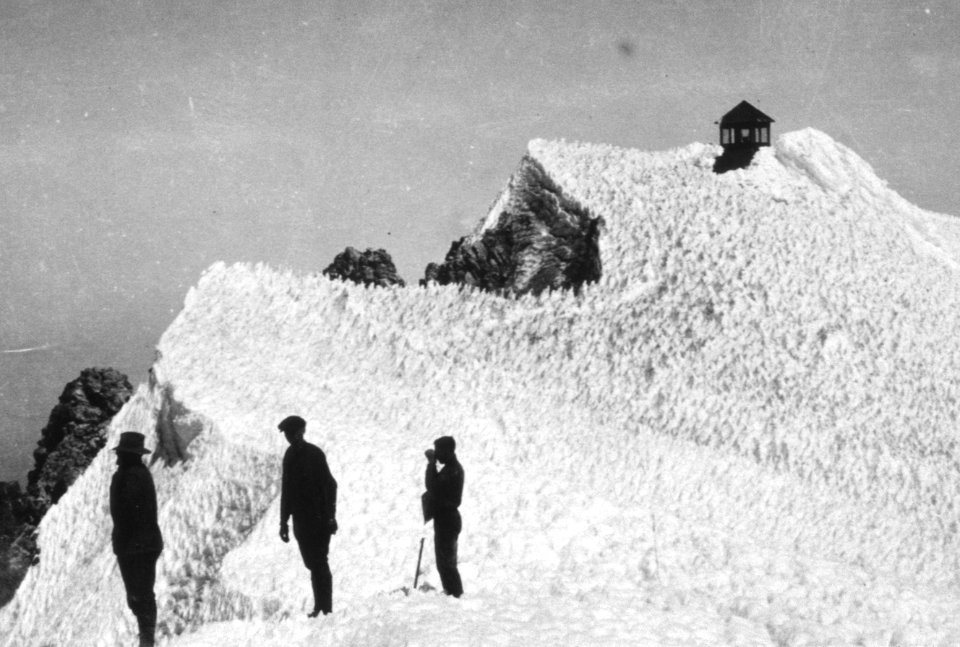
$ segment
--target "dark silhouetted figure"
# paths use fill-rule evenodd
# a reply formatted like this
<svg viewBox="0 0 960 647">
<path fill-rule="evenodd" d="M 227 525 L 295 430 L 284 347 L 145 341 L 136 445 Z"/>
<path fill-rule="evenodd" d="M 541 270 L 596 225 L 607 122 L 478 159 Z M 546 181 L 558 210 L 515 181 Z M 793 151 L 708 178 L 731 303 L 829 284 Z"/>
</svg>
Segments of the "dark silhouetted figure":
<svg viewBox="0 0 960 647">
<path fill-rule="evenodd" d="M 329 548 L 331 536 L 337 532 L 336 511 L 337 483 L 329 469 L 324 452 L 316 446 L 304 440 L 306 421 L 298 416 L 288 416 L 278 426 L 290 444 L 283 458 L 280 533 L 283 542 L 289 542 L 288 520 L 293 516 L 293 529 L 304 564 L 310 570 L 314 599 L 314 608 L 308 617 L 316 617 L 319 613 L 328 614 L 332 611 L 332 576 L 328 561 Z"/>
<path fill-rule="evenodd" d="M 110 489 L 110 511 L 113 521 L 112 544 L 126 592 L 128 606 L 137 619 L 139 630 L 139 643 L 141 647 L 155 645 L 155 631 L 157 619 L 157 607 L 154 591 L 156 563 L 163 548 L 163 539 L 159 528 L 156 492 L 151 474 L 142 461 L 142 456 L 151 452 L 144 447 L 144 436 L 137 432 L 128 431 L 121 434 L 119 444 L 114 448 L 118 468 L 113 476 Z"/>
<path fill-rule="evenodd" d="M 428 461 L 425 477 L 426 492 L 423 498 L 425 520 L 433 519 L 434 525 L 435 552 L 436 564 L 444 592 L 458 598 L 462 595 L 463 589 L 457 563 L 458 538 L 462 528 L 462 522 L 458 508 L 461 503 L 464 481 L 464 471 L 455 454 L 456 443 L 452 437 L 444 436 L 435 440 L 433 449 L 426 450 L 425 455 Z M 443 468 L 437 471 L 437 462 L 443 464 Z"/>
<path fill-rule="evenodd" d="M 730 170 L 746 168 L 752 161 L 754 155 L 761 146 L 770 146 L 770 125 L 774 120 L 747 102 L 742 100 L 738 105 L 724 115 L 719 122 L 720 132 L 720 142 L 724 149 L 723 154 L 714 160 L 714 172 L 719 174 Z"/>
</svg>

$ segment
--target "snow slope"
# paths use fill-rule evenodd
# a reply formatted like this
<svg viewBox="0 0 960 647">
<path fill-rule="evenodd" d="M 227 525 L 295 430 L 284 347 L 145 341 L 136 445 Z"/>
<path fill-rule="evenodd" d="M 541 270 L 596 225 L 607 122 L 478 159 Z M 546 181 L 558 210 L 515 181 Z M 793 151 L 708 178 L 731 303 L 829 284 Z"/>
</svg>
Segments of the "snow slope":
<svg viewBox="0 0 960 647">
<path fill-rule="evenodd" d="M 784 135 L 746 170 L 713 175 L 714 147 L 697 144 L 660 154 L 565 142 L 531 141 L 529 152 L 567 193 L 606 221 L 600 241 L 604 278 L 577 297 L 560 293 L 511 300 L 453 287 L 371 289 L 260 266 L 213 266 L 188 295 L 183 312 L 161 338 L 153 383 L 141 386 L 111 428 L 143 430 L 164 457 L 190 456 L 170 467 L 154 465 L 166 544 L 157 578 L 162 632 L 169 645 L 810 645 L 951 645 L 960 643 L 960 544 L 955 503 L 960 481 L 956 414 L 960 393 L 960 230 L 953 218 L 919 210 L 888 189 L 863 160 L 822 133 L 807 130 Z M 41 561 L 0 616 L 0 645 L 111 645 L 129 643 L 135 631 L 110 550 L 107 498 L 112 456 L 104 453 L 47 516 L 40 530 Z M 307 438 L 323 447 L 340 486 L 339 525 L 331 550 L 335 614 L 308 622 L 309 581 L 295 548 L 278 540 L 278 483 L 284 442 L 275 424 L 291 412 L 308 419 Z M 432 591 L 402 592 L 411 582 L 421 533 L 422 450 L 443 433 L 456 436 L 466 476 L 460 556 L 466 595 L 453 601 Z M 437 587 L 428 533 L 423 580 Z"/>
</svg>

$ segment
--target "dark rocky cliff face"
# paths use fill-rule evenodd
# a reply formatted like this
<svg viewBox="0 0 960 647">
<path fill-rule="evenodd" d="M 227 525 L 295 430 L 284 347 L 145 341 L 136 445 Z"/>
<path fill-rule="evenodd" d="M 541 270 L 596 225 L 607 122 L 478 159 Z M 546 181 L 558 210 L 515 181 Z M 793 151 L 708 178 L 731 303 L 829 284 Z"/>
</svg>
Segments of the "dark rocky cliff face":
<svg viewBox="0 0 960 647">
<path fill-rule="evenodd" d="M 347 247 L 344 252 L 337 255 L 334 260 L 322 273 L 334 279 L 348 280 L 360 284 L 382 287 L 393 285 L 406 286 L 404 281 L 397 272 L 391 256 L 383 249 L 368 249 L 361 253 L 353 247 Z"/>
<path fill-rule="evenodd" d="M 519 295 L 527 293 L 538 294 L 548 289 L 578 289 L 584 284 L 599 280 L 602 271 L 598 243 L 602 220 L 591 216 L 584 207 L 564 194 L 535 159 L 525 156 L 506 189 L 508 196 L 499 213 L 495 225 L 454 242 L 442 264 L 428 264 L 422 283 L 430 282 L 471 285 L 487 290 Z"/>
<path fill-rule="evenodd" d="M 90 368 L 82 371 L 80 377 L 67 384 L 50 416 L 34 454 L 35 467 L 28 475 L 27 495 L 31 500 L 33 517 L 29 521 L 36 524 L 50 506 L 56 503 L 106 443 L 106 430 L 110 421 L 131 396 L 133 389 L 126 376 L 113 369 Z"/>
<path fill-rule="evenodd" d="M 35 536 L 37 526 L 51 505 L 58 501 L 104 446 L 109 422 L 132 395 L 133 389 L 126 376 L 111 368 L 90 368 L 82 371 L 80 377 L 68 383 L 51 413 L 34 453 L 35 467 L 28 475 L 26 492 L 21 491 L 19 483 L 0 483 L 0 606 L 8 601 L 21 580 L 28 566 L 38 558 Z"/>
<path fill-rule="evenodd" d="M 749 167 L 759 147 L 725 147 L 722 154 L 715 159 L 713 169 L 716 174 L 721 174 L 732 170 L 743 169 Z"/>
</svg>

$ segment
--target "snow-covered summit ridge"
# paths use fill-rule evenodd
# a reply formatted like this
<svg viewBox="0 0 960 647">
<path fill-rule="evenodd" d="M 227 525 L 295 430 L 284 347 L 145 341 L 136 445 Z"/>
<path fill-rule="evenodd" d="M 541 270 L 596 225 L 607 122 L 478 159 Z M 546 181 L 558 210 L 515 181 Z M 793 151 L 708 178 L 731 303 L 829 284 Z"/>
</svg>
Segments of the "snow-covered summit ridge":
<svg viewBox="0 0 960 647">
<path fill-rule="evenodd" d="M 802 198 L 797 193 L 818 188 L 826 195 L 829 208 L 842 207 L 851 200 L 861 211 L 871 211 L 892 217 L 913 242 L 917 251 L 935 258 L 953 269 L 960 269 L 960 249 L 956 246 L 960 225 L 958 218 L 922 210 L 905 200 L 876 175 L 871 165 L 850 149 L 813 127 L 780 135 L 772 147 L 760 149 L 750 170 L 716 177 L 718 182 L 736 182 L 761 190 L 779 201 L 796 202 Z M 685 147 L 657 153 L 593 144 L 537 139 L 529 143 L 527 153 L 551 172 L 554 161 L 562 167 L 576 150 L 588 151 L 593 160 L 593 173 L 611 175 L 617 184 L 638 180 L 636 166 L 666 173 L 678 170 L 677 166 L 692 166 L 708 169 L 721 147 L 696 143 Z M 560 184 L 577 196 L 576 190 L 562 171 L 558 171 Z M 622 164 L 634 167 L 627 176 L 617 171 Z M 509 200 L 509 187 L 499 199 L 501 203 Z"/>
<path fill-rule="evenodd" d="M 778 139 L 775 150 L 777 159 L 787 167 L 800 170 L 826 191 L 843 198 L 855 196 L 879 211 L 893 213 L 918 251 L 935 257 L 954 270 L 960 269 L 960 252 L 955 243 L 958 224 L 956 217 L 926 212 L 905 200 L 876 175 L 871 166 L 851 150 L 816 129 L 806 129 L 785 134 Z M 940 229 L 950 229 L 954 235 L 944 235 Z"/>
<path fill-rule="evenodd" d="M 824 190 L 843 197 L 854 191 L 859 191 L 866 195 L 881 196 L 888 190 L 886 183 L 877 177 L 871 166 L 850 149 L 835 141 L 825 134 L 812 128 L 788 133 L 778 137 L 774 147 L 776 157 L 785 166 L 796 169 L 805 174 Z"/>
<path fill-rule="evenodd" d="M 956 406 L 960 399 L 960 286 L 948 265 L 960 238 L 951 220 L 904 204 L 854 155 L 816 131 L 800 131 L 759 152 L 752 168 L 717 176 L 711 169 L 718 148 L 699 144 L 659 153 L 535 139 L 528 151 L 560 189 L 605 222 L 600 241 L 604 278 L 578 295 L 555 292 L 515 299 L 448 287 L 373 289 L 259 266 L 218 264 L 207 271 L 162 339 L 153 385 L 143 385 L 113 423 L 110 445 L 122 429 L 140 429 L 171 456 L 191 456 L 171 468 L 154 466 L 167 545 L 157 581 L 162 629 L 174 645 L 384 644 L 641 645 L 955 644 L 959 641 L 960 519 L 951 494 L 960 490 Z M 118 644 L 133 631 L 110 547 L 106 495 L 112 456 L 103 454 L 42 522 L 40 560 L 0 619 L 0 644 Z M 295 548 L 277 540 L 279 459 L 285 447 L 275 423 L 292 412 L 308 419 L 308 438 L 323 447 L 340 485 L 339 530 L 331 549 L 336 614 L 328 623 L 299 622 L 310 588 Z M 461 560 L 467 596 L 458 603 L 428 594 L 390 594 L 413 579 L 424 448 L 444 434 L 454 434 L 467 475 Z M 904 237 L 908 226 L 935 248 Z M 437 584 L 428 549 L 425 580 Z"/>
</svg>

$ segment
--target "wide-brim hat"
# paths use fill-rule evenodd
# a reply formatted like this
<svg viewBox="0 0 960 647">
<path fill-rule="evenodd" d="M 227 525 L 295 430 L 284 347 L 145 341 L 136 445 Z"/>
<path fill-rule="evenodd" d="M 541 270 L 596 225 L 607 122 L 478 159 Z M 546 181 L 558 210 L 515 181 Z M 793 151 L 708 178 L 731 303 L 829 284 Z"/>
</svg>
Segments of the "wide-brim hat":
<svg viewBox="0 0 960 647">
<path fill-rule="evenodd" d="M 119 444 L 112 450 L 118 453 L 128 453 L 142 455 L 151 453 L 151 450 L 144 448 L 145 439 L 144 435 L 138 432 L 128 431 L 120 434 Z"/>
</svg>

